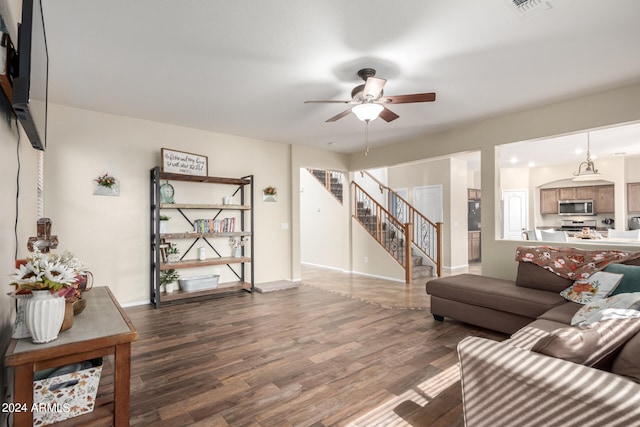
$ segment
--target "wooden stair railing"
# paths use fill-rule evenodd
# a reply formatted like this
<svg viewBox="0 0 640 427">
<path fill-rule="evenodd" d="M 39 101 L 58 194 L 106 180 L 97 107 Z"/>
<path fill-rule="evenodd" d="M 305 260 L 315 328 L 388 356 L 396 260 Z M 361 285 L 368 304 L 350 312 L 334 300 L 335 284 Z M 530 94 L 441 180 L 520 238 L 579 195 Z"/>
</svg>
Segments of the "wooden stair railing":
<svg viewBox="0 0 640 427">
<path fill-rule="evenodd" d="M 406 238 L 413 235 L 413 227 L 411 223 L 402 224 L 386 209 L 376 201 L 361 187 L 357 183 L 353 182 L 354 190 L 354 197 L 353 218 L 357 220 L 371 235 L 405 270 L 405 282 L 410 283 L 412 275 L 411 239 Z"/>
<path fill-rule="evenodd" d="M 386 194 L 385 199 L 389 207 L 394 206 L 394 211 L 390 213 L 398 222 L 400 218 L 406 218 L 407 222 L 413 224 L 413 232 L 410 234 L 413 245 L 417 249 L 433 262 L 436 267 L 436 273 L 438 277 L 442 277 L 442 222 L 432 222 L 416 209 L 396 192 L 382 183 L 372 175 L 366 171 L 361 171 L 362 175 L 366 175 L 374 181 L 378 186 L 381 193 Z"/>
<path fill-rule="evenodd" d="M 313 175 L 325 188 L 328 191 L 342 204 L 343 200 L 343 191 L 342 172 L 336 171 L 307 168 L 307 171 Z"/>
</svg>

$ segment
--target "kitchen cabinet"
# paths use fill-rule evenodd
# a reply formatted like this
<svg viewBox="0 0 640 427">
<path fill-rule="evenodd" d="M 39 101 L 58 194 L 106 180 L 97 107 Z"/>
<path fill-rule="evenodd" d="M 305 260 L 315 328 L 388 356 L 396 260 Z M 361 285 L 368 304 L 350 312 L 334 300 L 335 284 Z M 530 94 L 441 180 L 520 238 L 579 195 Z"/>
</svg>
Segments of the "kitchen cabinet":
<svg viewBox="0 0 640 427">
<path fill-rule="evenodd" d="M 468 261 L 481 261 L 481 231 L 470 231 L 468 234 Z"/>
<path fill-rule="evenodd" d="M 615 209 L 614 185 L 597 185 L 595 186 L 563 187 L 559 188 L 549 188 L 540 190 L 540 214 L 557 214 L 558 210 L 558 201 L 590 200 L 594 200 L 596 213 L 614 213 Z M 637 198 L 637 211 L 640 211 L 640 183 L 638 183 L 638 189 L 636 190 Z"/>
<path fill-rule="evenodd" d="M 593 186 L 581 186 L 579 187 L 564 187 L 558 189 L 559 195 L 559 200 L 593 200 L 595 195 Z"/>
<path fill-rule="evenodd" d="M 468 200 L 480 200 L 481 198 L 481 190 L 479 189 L 473 189 L 469 188 L 468 191 Z"/>
<path fill-rule="evenodd" d="M 550 188 L 548 189 L 540 189 L 540 214 L 558 214 L 558 188 Z"/>
<path fill-rule="evenodd" d="M 580 187 L 575 187 L 576 195 L 576 199 L 579 200 L 591 200 L 596 198 L 596 192 L 595 188 L 599 187 L 601 186 L 582 186 Z"/>
<path fill-rule="evenodd" d="M 594 196 L 595 204 L 595 209 L 596 213 L 614 213 L 615 209 L 615 202 L 614 185 L 604 185 L 600 186 L 595 186 L 594 188 L 595 198 Z"/>
<path fill-rule="evenodd" d="M 640 212 L 640 182 L 636 183 L 627 183 L 627 212 Z"/>
</svg>

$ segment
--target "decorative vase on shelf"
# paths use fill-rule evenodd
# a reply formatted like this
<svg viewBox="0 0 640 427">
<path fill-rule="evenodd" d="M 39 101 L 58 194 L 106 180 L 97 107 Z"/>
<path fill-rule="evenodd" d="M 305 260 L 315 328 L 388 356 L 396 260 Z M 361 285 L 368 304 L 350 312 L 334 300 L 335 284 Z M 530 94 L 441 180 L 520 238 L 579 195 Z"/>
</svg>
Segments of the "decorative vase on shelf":
<svg viewBox="0 0 640 427">
<path fill-rule="evenodd" d="M 45 343 L 57 339 L 59 333 L 64 319 L 66 299 L 50 292 L 49 290 L 32 291 L 32 296 L 28 301 L 26 311 L 26 318 L 28 327 L 33 343 Z"/>
<path fill-rule="evenodd" d="M 238 258 L 241 257 L 241 248 L 239 247 L 237 247 L 233 249 L 233 257 L 234 257 Z"/>
</svg>

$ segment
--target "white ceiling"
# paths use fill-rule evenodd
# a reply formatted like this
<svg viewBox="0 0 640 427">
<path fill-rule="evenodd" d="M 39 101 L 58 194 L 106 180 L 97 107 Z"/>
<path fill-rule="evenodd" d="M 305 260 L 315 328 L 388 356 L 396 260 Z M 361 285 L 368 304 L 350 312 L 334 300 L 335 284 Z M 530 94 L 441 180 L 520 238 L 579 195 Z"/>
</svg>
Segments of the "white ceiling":
<svg viewBox="0 0 640 427">
<path fill-rule="evenodd" d="M 356 152 L 363 148 L 364 125 L 352 114 L 332 124 L 324 121 L 347 108 L 340 104 L 303 104 L 305 100 L 348 99 L 352 88 L 362 82 L 355 73 L 362 67 L 376 68 L 378 77 L 386 78 L 385 95 L 437 92 L 437 102 L 391 106 L 401 118 L 389 123 L 378 119 L 370 124 L 370 146 L 390 144 L 485 118 L 640 81 L 640 0 L 555 0 L 554 8 L 523 19 L 503 0 L 386 0 L 333 0 L 311 1 L 289 0 L 135 0 L 58 0 L 43 2 L 50 59 L 50 101 L 69 106 L 277 142 L 307 145 L 342 152 Z"/>
</svg>

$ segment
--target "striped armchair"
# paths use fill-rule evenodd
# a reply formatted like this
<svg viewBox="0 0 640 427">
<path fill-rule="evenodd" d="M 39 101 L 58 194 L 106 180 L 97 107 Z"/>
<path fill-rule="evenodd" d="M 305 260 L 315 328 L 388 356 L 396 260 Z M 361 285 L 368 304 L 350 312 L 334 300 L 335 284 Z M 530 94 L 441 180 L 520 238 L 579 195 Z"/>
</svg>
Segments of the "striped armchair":
<svg viewBox="0 0 640 427">
<path fill-rule="evenodd" d="M 513 346 L 509 341 L 499 342 L 477 337 L 467 337 L 458 344 L 465 427 L 527 427 L 559 426 L 566 427 L 640 426 L 640 384 L 612 373 L 546 356 Z"/>
</svg>

